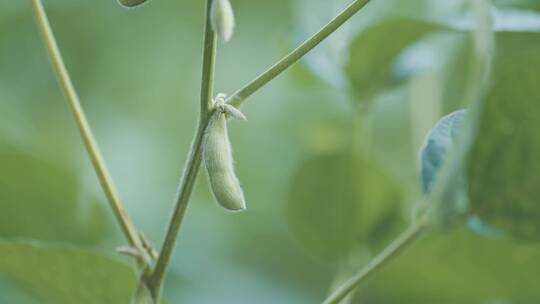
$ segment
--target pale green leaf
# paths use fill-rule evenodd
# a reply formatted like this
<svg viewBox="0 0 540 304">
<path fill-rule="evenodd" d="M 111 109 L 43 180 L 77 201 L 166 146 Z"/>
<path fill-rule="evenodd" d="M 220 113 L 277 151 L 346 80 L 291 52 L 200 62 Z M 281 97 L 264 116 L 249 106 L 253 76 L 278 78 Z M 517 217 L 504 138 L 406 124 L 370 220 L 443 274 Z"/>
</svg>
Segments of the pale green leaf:
<svg viewBox="0 0 540 304">
<path fill-rule="evenodd" d="M 537 133 L 540 128 L 540 104 L 538 100 L 540 92 L 540 34 L 498 34 L 497 64 L 495 70 L 493 85 L 485 103 L 485 107 L 481 116 L 477 139 L 473 147 L 469 170 L 471 212 L 489 224 L 518 238 L 529 240 L 540 240 L 540 167 L 538 156 L 540 152 L 540 138 Z"/>
</svg>

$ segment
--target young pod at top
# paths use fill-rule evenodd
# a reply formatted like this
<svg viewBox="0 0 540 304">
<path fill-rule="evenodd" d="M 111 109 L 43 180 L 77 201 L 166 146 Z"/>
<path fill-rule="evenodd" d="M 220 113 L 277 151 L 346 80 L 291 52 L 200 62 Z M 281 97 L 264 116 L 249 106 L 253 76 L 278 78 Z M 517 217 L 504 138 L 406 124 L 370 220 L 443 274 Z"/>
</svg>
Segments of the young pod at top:
<svg viewBox="0 0 540 304">
<path fill-rule="evenodd" d="M 146 2 L 148 0 L 118 0 L 118 1 L 122 6 L 127 7 L 135 7 L 140 5 Z"/>
<path fill-rule="evenodd" d="M 232 211 L 241 211 L 246 209 L 245 198 L 238 179 L 235 174 L 233 165 L 232 150 L 228 135 L 227 124 L 227 112 L 221 104 L 211 119 L 206 132 L 203 155 L 206 168 L 208 173 L 209 181 L 214 197 L 222 207 Z"/>
<path fill-rule="evenodd" d="M 223 41 L 228 42 L 232 37 L 234 30 L 235 25 L 235 21 L 233 9 L 229 0 L 213 0 L 211 8 L 211 24 L 213 29 L 217 34 Z"/>
</svg>

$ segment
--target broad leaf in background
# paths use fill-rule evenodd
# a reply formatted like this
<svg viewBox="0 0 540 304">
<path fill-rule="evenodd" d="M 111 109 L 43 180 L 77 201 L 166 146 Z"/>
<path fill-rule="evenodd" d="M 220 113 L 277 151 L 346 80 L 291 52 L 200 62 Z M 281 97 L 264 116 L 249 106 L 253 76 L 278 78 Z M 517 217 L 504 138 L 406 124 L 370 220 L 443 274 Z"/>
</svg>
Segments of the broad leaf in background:
<svg viewBox="0 0 540 304">
<path fill-rule="evenodd" d="M 540 126 L 540 104 L 538 100 L 540 93 L 540 74 L 540 34 L 526 33 L 519 34 L 507 33 L 498 35 L 497 61 L 492 89 L 489 93 L 480 121 L 479 131 L 473 150 L 468 172 L 470 184 L 470 196 L 471 212 L 477 215 L 485 222 L 520 239 L 540 241 L 540 166 L 538 158 L 540 154 L 540 137 L 538 133 Z"/>
<path fill-rule="evenodd" d="M 427 23 L 435 23 L 452 17 L 463 12 L 467 0 L 458 0 L 443 2 L 436 0 L 411 0 L 407 1 L 397 0 L 381 0 L 372 2 L 356 16 L 352 18 L 326 41 L 313 52 L 307 55 L 304 61 L 309 69 L 316 75 L 338 89 L 348 88 L 347 77 L 344 68 L 349 58 L 351 42 L 364 31 L 377 26 L 387 20 L 397 19 L 401 18 L 407 20 L 423 20 Z M 294 0 L 293 4 L 296 22 L 295 44 L 313 34 L 314 30 L 326 23 L 334 17 L 351 2 L 347 0 L 332 0 L 317 2 L 306 0 Z M 389 44 L 396 37 L 387 36 Z"/>
<path fill-rule="evenodd" d="M 91 197 L 89 201 L 83 196 L 75 175 L 62 165 L 51 163 L 8 145 L 1 145 L 0 150 L 0 220 L 0 237 L 22 237 L 42 240 L 59 241 L 81 244 L 95 244 L 104 238 L 108 228 L 111 226 L 104 206 L 97 203 Z"/>
<path fill-rule="evenodd" d="M 444 26 L 426 21 L 403 18 L 393 18 L 371 27 L 359 34 L 353 42 L 350 51 L 350 58 L 346 68 L 352 88 L 358 95 L 362 102 L 370 101 L 369 99 L 380 92 L 393 82 L 392 69 L 394 62 L 406 47 L 429 33 L 449 29 Z"/>
<path fill-rule="evenodd" d="M 505 8 L 508 7 L 524 9 L 532 9 L 540 11 L 540 2 L 536 0 L 494 0 L 494 3 L 496 6 Z"/>
<path fill-rule="evenodd" d="M 401 222 L 400 204 L 402 200 L 401 195 L 393 181 L 377 168 L 375 164 L 345 152 L 341 152 L 333 154 L 320 155 L 308 160 L 299 168 L 292 181 L 288 201 L 288 217 L 291 231 L 310 254 L 322 259 L 335 261 L 346 257 L 353 249 L 363 246 L 375 245 L 386 240 L 387 234 L 392 234 Z"/>
<path fill-rule="evenodd" d="M 376 292 L 377 303 L 423 304 L 442 303 L 537 303 L 540 296 L 540 290 L 537 283 L 540 279 L 540 247 L 519 245 L 510 240 L 490 240 L 462 230 L 456 230 L 450 233 L 434 233 L 420 240 L 406 251 L 387 268 L 381 271 L 374 279 L 374 284 L 367 289 Z"/>
<path fill-rule="evenodd" d="M 32 294 L 27 290 L 25 290 L 19 286 L 14 282 L 6 278 L 0 273 L 0 303 L 7 303 L 30 304 L 40 304 L 39 298 Z"/>
<path fill-rule="evenodd" d="M 540 13 L 532 10 L 516 9 L 507 8 L 501 9 L 492 9 L 491 15 L 493 22 L 492 28 L 496 32 L 540 32 Z M 473 16 L 470 14 L 465 13 L 454 17 L 444 21 L 445 24 L 457 30 L 464 31 L 474 31 L 475 27 L 475 22 Z"/>
<path fill-rule="evenodd" d="M 76 249 L 70 249 L 59 247 L 44 246 L 36 243 L 14 242 L 0 242 L 0 275 L 39 299 L 41 303 L 75 303 L 86 304 L 109 303 L 129 303 L 136 283 L 135 273 L 127 264 L 95 254 Z"/>
<path fill-rule="evenodd" d="M 422 145 L 426 134 L 442 114 L 463 106 L 468 72 L 466 65 L 458 69 L 456 63 L 468 63 L 467 56 L 471 53 L 464 52 L 468 45 L 464 42 L 466 37 L 463 33 L 451 32 L 437 32 L 414 42 L 398 55 L 392 68 L 394 77 L 399 83 L 386 87 L 368 102 L 373 103 L 368 115 L 373 129 L 373 138 L 376 155 L 383 165 L 399 179 L 401 184 L 411 195 L 416 196 L 420 195 L 420 191 L 418 175 L 418 151 Z"/>
</svg>

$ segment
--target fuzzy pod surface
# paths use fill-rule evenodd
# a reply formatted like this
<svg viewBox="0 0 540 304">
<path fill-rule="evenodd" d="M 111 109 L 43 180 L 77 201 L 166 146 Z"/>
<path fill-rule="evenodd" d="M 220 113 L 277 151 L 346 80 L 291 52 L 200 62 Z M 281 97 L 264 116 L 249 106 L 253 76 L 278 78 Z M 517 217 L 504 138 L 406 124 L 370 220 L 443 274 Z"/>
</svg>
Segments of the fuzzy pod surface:
<svg viewBox="0 0 540 304">
<path fill-rule="evenodd" d="M 206 169 L 208 173 L 209 181 L 213 194 L 215 198 L 221 206 L 230 211 L 241 211 L 246 209 L 245 198 L 238 179 L 235 174 L 233 164 L 232 150 L 228 135 L 227 124 L 227 115 L 223 112 L 218 112 L 211 118 L 205 136 L 204 152 L 203 155 Z"/>
<path fill-rule="evenodd" d="M 223 41 L 227 42 L 231 39 L 234 32 L 235 22 L 234 12 L 231 4 L 229 0 L 213 0 L 211 8 L 211 20 L 212 28 Z"/>
</svg>

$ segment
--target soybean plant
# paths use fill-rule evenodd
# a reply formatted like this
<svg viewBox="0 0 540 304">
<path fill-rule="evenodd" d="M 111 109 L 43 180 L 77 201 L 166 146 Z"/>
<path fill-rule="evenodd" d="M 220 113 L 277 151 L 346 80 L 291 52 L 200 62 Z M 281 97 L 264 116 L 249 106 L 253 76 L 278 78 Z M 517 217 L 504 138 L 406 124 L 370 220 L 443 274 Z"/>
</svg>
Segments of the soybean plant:
<svg viewBox="0 0 540 304">
<path fill-rule="evenodd" d="M 74 117 L 99 180 L 119 224 L 129 244 L 128 248 L 123 246 L 120 251 L 134 257 L 140 273 L 139 287 L 134 296 L 135 303 L 160 303 L 164 278 L 170 263 L 182 223 L 200 167 L 203 160 L 208 174 L 210 187 L 216 201 L 227 210 L 240 211 L 247 209 L 243 192 L 233 167 L 232 148 L 229 139 L 227 124 L 230 118 L 245 120 L 244 116 L 239 109 L 243 102 L 254 93 L 286 70 L 323 41 L 370 2 L 367 0 L 355 0 L 333 19 L 299 46 L 260 75 L 230 95 L 220 94 L 215 95 L 213 89 L 214 71 L 218 41 L 225 43 L 231 41 L 235 27 L 235 22 L 233 8 L 229 0 L 206 0 L 205 21 L 199 120 L 179 185 L 178 192 L 160 251 L 153 249 L 132 222 L 125 210 L 114 185 L 69 76 L 46 15 L 41 0 L 32 0 L 38 26 L 41 31 L 55 71 Z M 429 205 L 423 205 L 411 226 L 368 264 L 335 290 L 323 303 L 338 303 L 355 289 L 363 281 L 401 251 L 424 231 L 432 222 Z M 143 4 L 146 0 L 118 0 L 121 5 L 130 8 Z M 431 196 L 434 201 L 443 200 L 439 197 L 444 190 L 439 190 L 436 185 Z M 160 0 L 154 0 L 157 6 Z"/>
</svg>

